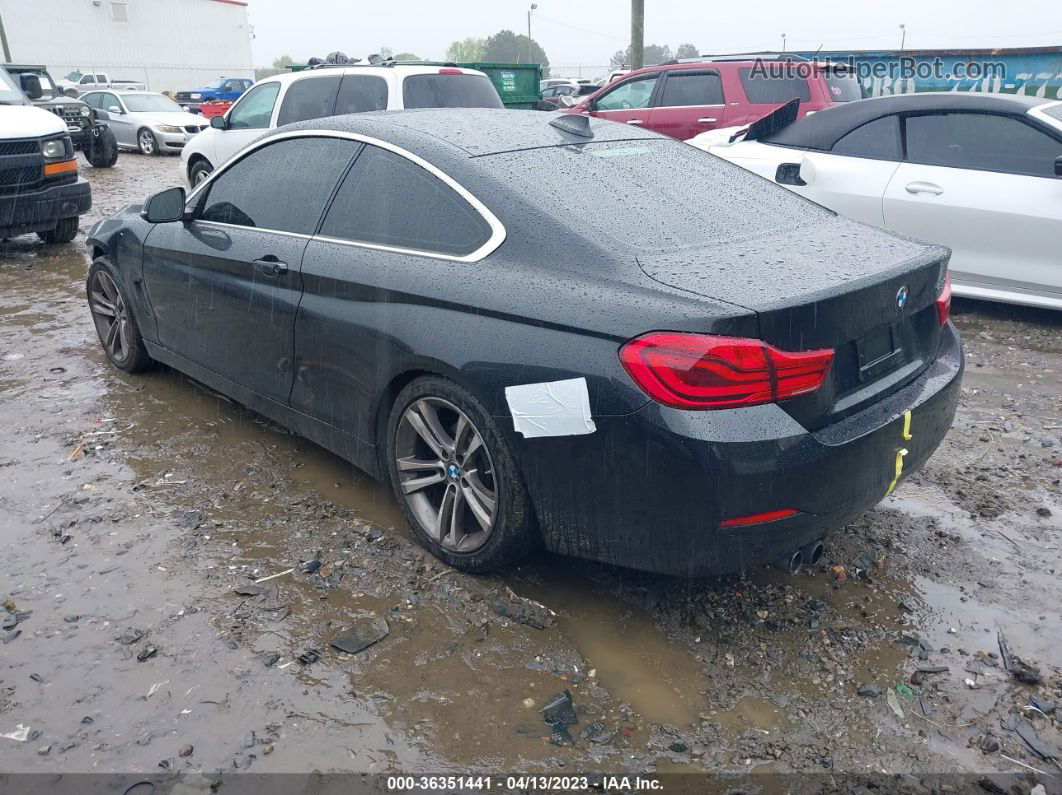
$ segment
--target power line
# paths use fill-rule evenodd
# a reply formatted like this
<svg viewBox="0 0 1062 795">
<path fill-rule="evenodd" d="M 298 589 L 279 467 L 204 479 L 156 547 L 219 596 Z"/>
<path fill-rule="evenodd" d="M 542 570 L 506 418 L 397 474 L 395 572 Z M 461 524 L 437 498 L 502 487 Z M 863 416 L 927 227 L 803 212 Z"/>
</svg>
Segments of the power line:
<svg viewBox="0 0 1062 795">
<path fill-rule="evenodd" d="M 619 37 L 587 29 L 556 20 L 537 14 L 535 18 L 588 34 L 619 41 L 627 41 L 626 37 Z"/>
</svg>

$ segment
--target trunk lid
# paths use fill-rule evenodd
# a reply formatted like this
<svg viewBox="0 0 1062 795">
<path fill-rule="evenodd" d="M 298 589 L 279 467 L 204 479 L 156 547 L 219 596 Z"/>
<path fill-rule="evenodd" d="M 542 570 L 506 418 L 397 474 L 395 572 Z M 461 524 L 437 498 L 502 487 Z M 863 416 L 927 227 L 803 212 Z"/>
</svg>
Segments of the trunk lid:
<svg viewBox="0 0 1062 795">
<path fill-rule="evenodd" d="M 941 334 L 935 307 L 950 252 L 944 247 L 924 244 L 833 215 L 809 223 L 757 237 L 718 241 L 711 246 L 639 255 L 639 265 L 648 276 L 668 286 L 747 308 L 757 314 L 760 338 L 783 350 L 794 351 L 833 348 L 836 354 L 826 383 L 816 392 L 780 405 L 811 430 L 827 425 L 902 387 L 920 373 L 935 357 Z"/>
</svg>

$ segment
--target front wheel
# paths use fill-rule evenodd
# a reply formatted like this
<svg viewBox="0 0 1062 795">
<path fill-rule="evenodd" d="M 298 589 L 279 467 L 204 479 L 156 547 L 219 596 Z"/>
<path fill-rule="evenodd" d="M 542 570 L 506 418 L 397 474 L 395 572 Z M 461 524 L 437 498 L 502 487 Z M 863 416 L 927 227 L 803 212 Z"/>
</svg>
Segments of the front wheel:
<svg viewBox="0 0 1062 795">
<path fill-rule="evenodd" d="M 149 156 L 159 154 L 159 147 L 157 141 L 153 133 L 148 129 L 144 128 L 139 131 L 137 137 L 138 148 L 141 154 Z"/>
<path fill-rule="evenodd" d="M 207 179 L 214 169 L 209 162 L 203 159 L 199 159 L 192 166 L 189 173 L 189 180 L 192 187 L 195 188 Z"/>
<path fill-rule="evenodd" d="M 88 301 L 93 320 L 105 353 L 112 364 L 121 370 L 132 373 L 143 371 L 151 365 L 152 361 L 147 351 L 129 303 L 120 286 L 120 282 L 108 260 L 100 258 L 91 263 L 86 282 Z"/>
<path fill-rule="evenodd" d="M 79 226 L 79 218 L 75 217 L 60 219 L 53 230 L 38 233 L 39 237 L 47 244 L 59 244 L 71 242 L 76 236 Z"/>
<path fill-rule="evenodd" d="M 392 488 L 416 536 L 434 555 L 453 567 L 470 572 L 486 572 L 522 560 L 539 542 L 530 500 L 511 447 L 491 417 L 478 400 L 453 382 L 434 375 L 415 379 L 401 391 L 392 408 L 387 427 L 387 461 Z"/>
</svg>

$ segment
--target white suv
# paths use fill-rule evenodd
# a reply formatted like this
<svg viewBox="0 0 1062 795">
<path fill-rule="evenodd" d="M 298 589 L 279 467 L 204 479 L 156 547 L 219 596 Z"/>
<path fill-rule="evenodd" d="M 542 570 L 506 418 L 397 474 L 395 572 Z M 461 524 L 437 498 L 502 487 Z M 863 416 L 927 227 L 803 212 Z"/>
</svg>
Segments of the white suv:
<svg viewBox="0 0 1062 795">
<path fill-rule="evenodd" d="M 215 169 L 266 131 L 287 124 L 311 119 L 366 111 L 437 107 L 503 107 L 499 94 L 488 77 L 480 71 L 449 66 L 396 64 L 371 66 L 323 64 L 303 71 L 275 76 L 257 82 L 221 117 L 212 118 L 210 127 L 192 138 L 181 152 L 181 178 L 188 186 L 195 187 Z"/>
</svg>

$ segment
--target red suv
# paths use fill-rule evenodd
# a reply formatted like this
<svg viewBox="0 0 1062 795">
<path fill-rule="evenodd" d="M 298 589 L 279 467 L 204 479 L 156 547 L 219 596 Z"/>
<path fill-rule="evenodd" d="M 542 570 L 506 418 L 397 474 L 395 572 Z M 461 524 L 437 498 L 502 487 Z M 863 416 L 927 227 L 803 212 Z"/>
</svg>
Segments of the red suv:
<svg viewBox="0 0 1062 795">
<path fill-rule="evenodd" d="M 715 128 L 742 126 L 758 119 L 794 98 L 800 98 L 799 116 L 829 107 L 834 104 L 864 98 L 864 92 L 855 74 L 840 65 L 794 58 L 743 56 L 698 59 L 694 61 L 672 61 L 634 71 L 607 85 L 564 112 L 579 113 L 640 126 L 682 140 Z"/>
</svg>

